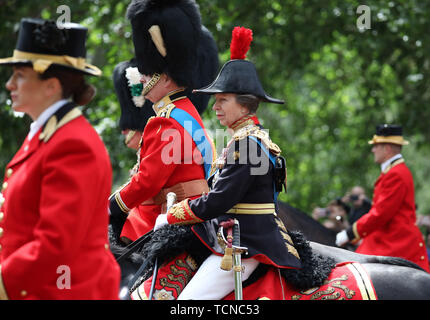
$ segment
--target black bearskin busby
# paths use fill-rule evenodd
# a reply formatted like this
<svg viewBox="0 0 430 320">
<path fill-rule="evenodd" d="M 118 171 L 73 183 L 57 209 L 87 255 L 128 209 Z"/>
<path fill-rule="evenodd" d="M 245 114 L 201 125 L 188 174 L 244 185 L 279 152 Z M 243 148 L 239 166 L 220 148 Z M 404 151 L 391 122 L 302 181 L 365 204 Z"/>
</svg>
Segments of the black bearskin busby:
<svg viewBox="0 0 430 320">
<path fill-rule="evenodd" d="M 132 73 L 126 69 L 133 68 L 137 68 L 134 60 L 121 62 L 115 67 L 113 74 L 113 80 L 116 93 L 119 103 L 120 103 L 121 113 L 119 124 L 121 130 L 143 130 L 148 120 L 151 116 L 155 116 L 155 113 L 152 108 L 152 102 L 144 99 L 145 98 L 138 93 L 142 90 L 137 84 L 139 76 L 135 77 L 137 79 L 131 79 L 130 73 Z"/>
<path fill-rule="evenodd" d="M 218 50 L 214 39 L 211 33 L 205 26 L 201 25 L 199 9 L 196 3 L 190 0 L 184 1 L 161 0 L 143 1 L 134 0 L 129 6 L 127 15 L 131 21 L 133 29 L 133 40 L 135 47 L 136 57 L 129 61 L 119 63 L 115 68 L 113 78 L 115 88 L 121 107 L 120 128 L 124 130 L 129 129 L 143 131 L 148 119 L 155 114 L 152 108 L 152 103 L 144 98 L 136 96 L 137 85 L 135 80 L 131 81 L 127 76 L 127 68 L 137 67 L 140 73 L 149 75 L 166 72 L 178 85 L 186 87 L 185 93 L 192 102 L 200 114 L 207 108 L 210 97 L 205 95 L 193 94 L 191 90 L 208 85 L 214 79 L 219 67 Z M 166 57 L 162 56 L 154 42 L 148 30 L 152 27 L 151 21 L 160 28 L 161 33 L 166 49 Z M 171 21 L 163 21 L 172 14 Z M 184 39 L 178 42 L 178 38 L 186 35 Z M 145 24 L 140 20 L 145 19 Z"/>
<path fill-rule="evenodd" d="M 198 6 L 194 0 L 133 0 L 127 10 L 127 18 L 131 21 L 136 60 L 139 71 L 143 74 L 148 75 L 160 74 L 165 73 L 175 81 L 177 85 L 192 88 L 193 86 L 192 77 L 197 59 L 197 48 L 202 36 L 202 29 L 200 13 Z M 155 34 L 151 33 L 155 29 Z"/>
</svg>

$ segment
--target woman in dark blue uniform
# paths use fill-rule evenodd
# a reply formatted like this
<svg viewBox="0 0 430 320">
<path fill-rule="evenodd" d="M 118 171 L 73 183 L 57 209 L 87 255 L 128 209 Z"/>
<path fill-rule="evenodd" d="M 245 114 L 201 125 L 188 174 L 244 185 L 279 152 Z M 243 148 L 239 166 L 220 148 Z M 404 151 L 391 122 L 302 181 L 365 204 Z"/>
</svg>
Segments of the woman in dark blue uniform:
<svg viewBox="0 0 430 320">
<path fill-rule="evenodd" d="M 231 218 L 238 219 L 240 226 L 240 245 L 249 249 L 243 256 L 244 273 L 241 279 L 246 280 L 259 263 L 267 264 L 279 268 L 300 268 L 301 264 L 299 256 L 290 237 L 281 220 L 277 218 L 275 206 L 277 194 L 285 184 L 286 176 L 285 163 L 280 155 L 281 151 L 262 128 L 255 113 L 260 101 L 283 104 L 283 101 L 268 96 L 264 91 L 259 80 L 253 63 L 244 59 L 252 38 L 252 31 L 244 28 L 234 28 L 231 47 L 231 60 L 224 65 L 215 81 L 207 87 L 194 91 L 205 94 L 215 94 L 216 101 L 213 107 L 219 121 L 233 131 L 233 136 L 222 154 L 214 164 L 219 168 L 209 181 L 212 187 L 209 193 L 195 200 L 186 199 L 173 206 L 165 215 L 160 215 L 156 223 L 155 230 L 166 224 L 195 224 L 192 228 L 195 235 L 213 252 L 203 263 L 177 299 L 221 299 L 234 289 L 233 272 L 220 269 L 220 265 L 224 252 L 217 240 L 217 231 L 220 223 Z M 239 46 L 246 50 L 236 50 Z"/>
</svg>

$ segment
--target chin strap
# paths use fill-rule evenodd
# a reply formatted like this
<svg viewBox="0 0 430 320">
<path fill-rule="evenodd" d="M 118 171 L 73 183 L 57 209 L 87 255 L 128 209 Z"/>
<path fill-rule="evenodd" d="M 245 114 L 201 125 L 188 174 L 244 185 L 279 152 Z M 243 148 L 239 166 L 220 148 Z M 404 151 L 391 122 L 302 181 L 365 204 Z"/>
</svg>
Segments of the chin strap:
<svg viewBox="0 0 430 320">
<path fill-rule="evenodd" d="M 146 96 L 153 87 L 157 84 L 161 77 L 161 74 L 155 73 L 152 77 L 150 81 L 145 85 L 142 92 L 142 96 Z"/>
</svg>

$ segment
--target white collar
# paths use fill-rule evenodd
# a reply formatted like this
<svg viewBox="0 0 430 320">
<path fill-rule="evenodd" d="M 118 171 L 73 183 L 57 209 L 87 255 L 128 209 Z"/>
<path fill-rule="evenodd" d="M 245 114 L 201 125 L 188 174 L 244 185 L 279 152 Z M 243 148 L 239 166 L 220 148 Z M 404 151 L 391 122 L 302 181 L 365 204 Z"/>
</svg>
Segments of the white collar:
<svg viewBox="0 0 430 320">
<path fill-rule="evenodd" d="M 394 161 L 400 158 L 402 158 L 402 155 L 401 154 L 397 154 L 395 155 L 381 164 L 381 171 L 384 172 L 387 167 Z"/>
<path fill-rule="evenodd" d="M 56 102 L 42 112 L 39 116 L 35 121 L 31 123 L 30 127 L 30 131 L 27 138 L 30 141 L 39 130 L 51 116 L 65 104 L 69 101 L 65 99 L 63 99 Z"/>
</svg>

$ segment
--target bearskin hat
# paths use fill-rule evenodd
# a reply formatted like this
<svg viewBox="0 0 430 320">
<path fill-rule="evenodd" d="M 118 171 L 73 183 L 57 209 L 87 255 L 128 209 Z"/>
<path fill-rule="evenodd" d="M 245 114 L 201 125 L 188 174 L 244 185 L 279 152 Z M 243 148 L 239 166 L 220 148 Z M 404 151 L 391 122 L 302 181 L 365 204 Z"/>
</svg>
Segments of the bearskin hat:
<svg viewBox="0 0 430 320">
<path fill-rule="evenodd" d="M 139 96 L 133 95 L 132 90 L 133 92 L 132 86 L 136 84 L 141 79 L 129 79 L 127 68 L 136 68 L 136 64 L 134 58 L 130 61 L 123 61 L 116 65 L 113 74 L 113 78 L 114 86 L 119 103 L 120 103 L 121 113 L 119 124 L 121 130 L 143 130 L 148 120 L 151 116 L 155 116 L 155 113 L 152 108 L 152 102 L 148 100 L 144 100 L 144 96 Z M 140 100 L 136 101 L 138 97 Z"/>
<path fill-rule="evenodd" d="M 149 75 L 165 73 L 173 79 L 178 86 L 193 87 L 192 75 L 195 68 L 195 64 L 197 57 L 197 48 L 202 36 L 202 31 L 201 18 L 198 6 L 194 0 L 133 0 L 127 10 L 127 17 L 131 22 L 135 53 L 138 69 L 142 74 Z"/>
<path fill-rule="evenodd" d="M 137 70 L 137 63 L 135 58 L 131 59 L 133 60 L 120 62 L 114 69 L 113 76 L 113 81 L 117 97 L 119 101 L 121 109 L 121 114 L 119 124 L 122 131 L 127 129 L 143 131 L 148 119 L 156 114 L 152 108 L 152 102 L 144 99 L 141 93 L 142 88 L 139 87 L 140 79 L 140 75 Z M 206 27 L 202 26 L 202 35 L 200 43 L 197 46 L 197 60 L 194 65 L 195 71 L 189 80 L 193 85 L 185 90 L 185 93 L 200 114 L 207 108 L 210 96 L 191 93 L 192 88 L 198 88 L 208 85 L 214 78 L 219 67 L 218 52 L 216 44 L 211 33 Z"/>
</svg>

